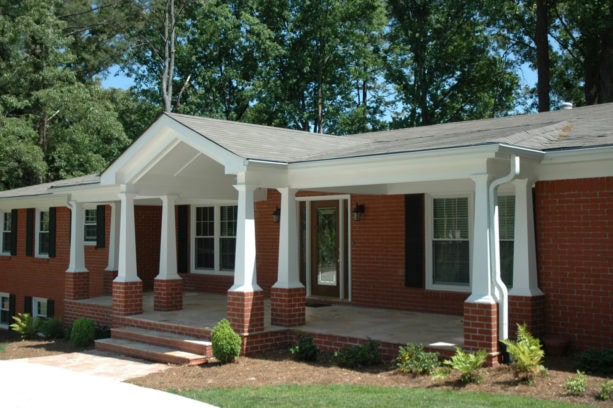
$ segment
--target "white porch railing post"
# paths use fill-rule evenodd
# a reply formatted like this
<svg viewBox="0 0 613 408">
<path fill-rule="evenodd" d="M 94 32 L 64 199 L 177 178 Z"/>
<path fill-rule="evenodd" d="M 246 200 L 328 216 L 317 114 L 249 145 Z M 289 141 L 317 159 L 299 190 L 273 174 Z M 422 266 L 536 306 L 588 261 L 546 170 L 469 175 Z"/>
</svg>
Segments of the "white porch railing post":
<svg viewBox="0 0 613 408">
<path fill-rule="evenodd" d="M 513 286 L 510 291 L 510 295 L 519 296 L 539 296 L 544 294 L 538 287 L 536 259 L 536 247 L 534 231 L 534 216 L 532 192 L 532 179 L 514 179 L 515 195 L 514 253 L 513 266 Z"/>
<path fill-rule="evenodd" d="M 177 270 L 176 241 L 175 218 L 175 203 L 176 197 L 167 195 L 161 197 L 162 203 L 162 217 L 161 230 L 160 253 L 159 272 L 156 278 L 161 280 L 180 279 Z"/>
<path fill-rule="evenodd" d="M 84 247 L 84 230 L 83 209 L 82 204 L 76 201 L 69 201 L 69 206 L 71 210 L 71 231 L 72 237 L 70 243 L 70 259 L 68 268 L 66 272 L 76 273 L 77 272 L 88 272 L 85 266 Z"/>
<path fill-rule="evenodd" d="M 120 221 L 119 242 L 118 275 L 114 282 L 133 282 L 140 281 L 137 274 L 136 253 L 135 230 L 134 203 L 134 194 L 123 191 L 119 194 L 121 200 Z"/>
<path fill-rule="evenodd" d="M 286 289 L 303 287 L 299 277 L 298 231 L 297 226 L 298 221 L 297 216 L 297 204 L 295 198 L 296 190 L 288 188 L 279 188 L 278 190 L 281 194 L 281 213 L 279 235 L 278 266 L 278 273 L 277 280 L 273 287 Z"/>
<path fill-rule="evenodd" d="M 111 208 L 110 230 L 109 233 L 108 258 L 107 267 L 104 269 L 107 271 L 118 271 L 118 257 L 119 247 L 118 232 L 120 228 L 119 224 L 120 220 L 119 213 L 119 207 L 115 201 L 109 204 Z"/>
<path fill-rule="evenodd" d="M 237 225 L 235 263 L 234 284 L 229 290 L 235 292 L 250 292 L 261 291 L 261 288 L 257 285 L 255 265 L 256 251 L 255 221 L 254 212 L 254 187 L 243 184 L 239 184 L 234 186 L 238 192 Z"/>
</svg>

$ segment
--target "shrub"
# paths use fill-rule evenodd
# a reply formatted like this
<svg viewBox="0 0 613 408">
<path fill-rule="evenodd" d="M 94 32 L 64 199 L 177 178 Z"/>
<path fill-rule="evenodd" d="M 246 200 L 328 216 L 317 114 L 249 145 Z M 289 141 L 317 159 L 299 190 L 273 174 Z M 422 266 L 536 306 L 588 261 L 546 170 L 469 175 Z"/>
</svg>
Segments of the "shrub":
<svg viewBox="0 0 613 408">
<path fill-rule="evenodd" d="M 70 340 L 73 345 L 77 347 L 86 347 L 92 344 L 95 339 L 96 328 L 94 323 L 91 319 L 87 318 L 80 318 L 74 321 L 70 333 Z"/>
<path fill-rule="evenodd" d="M 95 338 L 98 339 L 102 339 L 111 337 L 111 330 L 109 327 L 105 326 L 100 326 L 102 327 L 96 327 L 95 334 Z"/>
<path fill-rule="evenodd" d="M 596 397 L 600 400 L 606 401 L 604 400 L 609 400 L 613 391 L 613 380 L 608 380 L 603 383 L 600 391 Z"/>
<path fill-rule="evenodd" d="M 433 374 L 436 369 L 440 366 L 439 357 L 439 353 L 429 352 L 425 352 L 422 344 L 415 344 L 409 343 L 405 346 L 401 346 L 396 360 L 399 371 L 403 373 L 410 373 L 416 375 L 428 375 Z"/>
<path fill-rule="evenodd" d="M 603 349 L 605 350 L 590 349 L 581 353 L 579 359 L 579 369 L 585 372 L 596 374 L 610 375 L 613 374 L 613 349 Z"/>
<path fill-rule="evenodd" d="M 535 374 L 543 371 L 542 361 L 544 356 L 544 352 L 539 339 L 533 337 L 527 329 L 526 324 L 517 324 L 517 340 L 513 341 L 506 339 L 501 341 L 507 346 L 507 350 L 513 359 L 512 367 L 516 378 L 522 378 L 529 383 L 533 382 Z"/>
<path fill-rule="evenodd" d="M 435 377 L 444 378 L 450 374 L 451 368 L 460 372 L 460 381 L 465 384 L 472 383 L 480 383 L 481 379 L 480 368 L 485 364 L 487 357 L 487 352 L 484 350 L 480 350 L 475 353 L 464 352 L 461 348 L 458 347 L 454 356 L 450 360 L 446 360 L 442 363 L 449 367 L 443 367 L 435 371 Z"/>
<path fill-rule="evenodd" d="M 372 366 L 381 363 L 381 359 L 379 355 L 379 351 L 380 347 L 379 342 L 369 339 L 366 343 L 359 345 L 345 347 L 341 350 L 335 352 L 333 357 L 335 362 L 340 366 L 354 368 L 361 366 Z"/>
<path fill-rule="evenodd" d="M 224 319 L 216 324 L 212 331 L 212 349 L 214 357 L 222 363 L 225 364 L 233 361 L 240 355 L 242 338 L 232 329 L 228 320 Z"/>
<path fill-rule="evenodd" d="M 297 360 L 302 361 L 316 361 L 319 351 L 318 347 L 313 343 L 312 337 L 300 336 L 298 343 L 290 348 L 291 353 Z"/>
<path fill-rule="evenodd" d="M 577 375 L 574 377 L 570 377 L 567 379 L 566 388 L 568 394 L 570 395 L 579 396 L 585 393 L 587 386 L 587 378 L 585 374 L 581 371 L 577 369 Z"/>
<path fill-rule="evenodd" d="M 9 326 L 12 330 L 19 334 L 22 340 L 30 339 L 37 333 L 40 323 L 40 319 L 33 319 L 29 313 L 19 313 L 13 317 L 14 322 Z"/>
<path fill-rule="evenodd" d="M 62 321 L 59 319 L 53 318 L 49 318 L 43 320 L 40 325 L 39 328 L 40 333 L 47 339 L 55 339 L 64 337 L 64 329 Z"/>
</svg>

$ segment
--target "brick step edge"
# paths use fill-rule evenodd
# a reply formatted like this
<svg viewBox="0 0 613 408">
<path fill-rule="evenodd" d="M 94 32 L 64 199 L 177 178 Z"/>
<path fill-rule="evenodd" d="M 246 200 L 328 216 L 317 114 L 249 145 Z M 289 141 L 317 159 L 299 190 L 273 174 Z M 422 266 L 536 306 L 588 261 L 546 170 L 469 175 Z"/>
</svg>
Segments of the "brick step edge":
<svg viewBox="0 0 613 408">
<path fill-rule="evenodd" d="M 212 356 L 212 345 L 210 341 L 194 337 L 154 330 L 145 329 L 134 327 L 121 327 L 111 329 L 111 334 L 112 338 L 121 339 L 170 348 L 202 355 L 209 357 Z"/>
<path fill-rule="evenodd" d="M 202 338 L 210 338 L 212 330 L 211 328 L 201 328 L 172 323 L 153 321 L 135 317 L 133 316 L 113 316 L 113 327 L 136 327 L 149 330 L 154 330 Z"/>
<path fill-rule="evenodd" d="M 208 362 L 209 358 L 205 356 L 174 349 L 120 339 L 109 338 L 105 339 L 96 340 L 95 345 L 98 350 L 108 351 L 128 356 L 165 364 L 190 365 L 200 365 Z"/>
</svg>

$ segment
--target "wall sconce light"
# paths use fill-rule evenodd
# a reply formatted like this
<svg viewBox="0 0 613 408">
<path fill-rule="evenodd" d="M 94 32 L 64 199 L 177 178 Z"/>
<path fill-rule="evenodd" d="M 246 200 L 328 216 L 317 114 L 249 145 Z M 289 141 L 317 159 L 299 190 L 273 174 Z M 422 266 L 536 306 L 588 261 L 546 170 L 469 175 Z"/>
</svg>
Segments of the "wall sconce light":
<svg viewBox="0 0 613 408">
<path fill-rule="evenodd" d="M 357 222 L 358 221 L 362 220 L 365 210 L 365 205 L 363 204 L 356 203 L 355 207 L 353 208 L 352 213 L 353 220 Z"/>
<path fill-rule="evenodd" d="M 277 207 L 272 213 L 273 223 L 278 224 L 280 221 L 281 212 L 280 208 Z"/>
</svg>

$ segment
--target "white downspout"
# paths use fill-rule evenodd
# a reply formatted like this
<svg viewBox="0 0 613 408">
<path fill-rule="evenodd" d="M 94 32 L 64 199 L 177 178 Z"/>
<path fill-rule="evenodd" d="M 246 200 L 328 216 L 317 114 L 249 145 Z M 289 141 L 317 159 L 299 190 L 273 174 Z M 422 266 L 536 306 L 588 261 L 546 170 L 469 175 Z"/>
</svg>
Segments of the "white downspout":
<svg viewBox="0 0 613 408">
<path fill-rule="evenodd" d="M 508 339 L 508 294 L 506 286 L 501 278 L 499 236 L 499 227 L 497 199 L 497 187 L 512 180 L 519 175 L 520 169 L 520 158 L 516 155 L 512 155 L 510 171 L 507 175 L 492 181 L 489 187 L 489 217 L 490 227 L 493 233 L 490 234 L 490 249 L 495 251 L 490 258 L 491 266 L 491 279 L 494 290 L 494 298 L 499 306 L 499 322 L 498 326 L 499 332 L 499 339 Z"/>
</svg>

